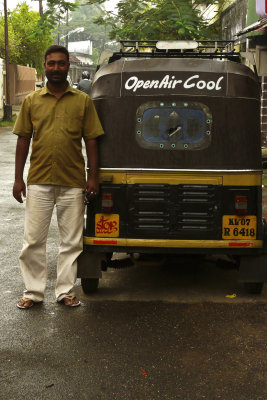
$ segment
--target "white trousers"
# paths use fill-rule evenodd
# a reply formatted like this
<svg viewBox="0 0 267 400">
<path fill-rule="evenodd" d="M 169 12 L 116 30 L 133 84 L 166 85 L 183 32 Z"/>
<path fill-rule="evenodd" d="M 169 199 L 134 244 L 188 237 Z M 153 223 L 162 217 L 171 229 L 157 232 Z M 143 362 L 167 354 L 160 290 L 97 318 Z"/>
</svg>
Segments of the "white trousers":
<svg viewBox="0 0 267 400">
<path fill-rule="evenodd" d="M 82 251 L 83 243 L 84 198 L 81 188 L 76 188 L 52 185 L 29 185 L 27 189 L 24 236 L 23 246 L 20 257 L 20 266 L 25 286 L 24 296 L 38 302 L 43 300 L 47 279 L 46 246 L 48 232 L 54 206 L 56 205 L 57 218 L 60 240 L 60 244 L 57 268 L 57 280 L 55 290 L 57 302 L 67 295 L 74 295 L 73 289 L 77 276 L 77 258 Z"/>
</svg>

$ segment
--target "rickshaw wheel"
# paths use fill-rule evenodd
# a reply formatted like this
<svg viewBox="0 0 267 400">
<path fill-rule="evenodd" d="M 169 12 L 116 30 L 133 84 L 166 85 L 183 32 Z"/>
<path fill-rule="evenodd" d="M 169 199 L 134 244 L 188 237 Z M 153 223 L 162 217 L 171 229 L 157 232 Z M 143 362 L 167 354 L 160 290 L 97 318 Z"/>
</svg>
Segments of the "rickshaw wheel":
<svg viewBox="0 0 267 400">
<path fill-rule="evenodd" d="M 81 278 L 81 285 L 84 293 L 86 294 L 90 294 L 97 291 L 99 283 L 99 278 Z"/>
<path fill-rule="evenodd" d="M 245 282 L 244 285 L 245 288 L 248 293 L 253 294 L 261 294 L 263 286 L 263 282 Z"/>
</svg>

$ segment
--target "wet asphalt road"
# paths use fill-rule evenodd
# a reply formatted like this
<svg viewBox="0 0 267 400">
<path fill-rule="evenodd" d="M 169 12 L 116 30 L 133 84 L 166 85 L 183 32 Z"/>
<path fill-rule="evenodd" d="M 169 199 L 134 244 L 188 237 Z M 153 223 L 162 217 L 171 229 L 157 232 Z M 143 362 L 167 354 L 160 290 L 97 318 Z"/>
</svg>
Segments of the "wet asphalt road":
<svg viewBox="0 0 267 400">
<path fill-rule="evenodd" d="M 18 256 L 22 243 L 24 207 L 13 200 L 11 194 L 14 172 L 15 139 L 7 129 L 0 131 L 1 194 L 0 199 L 0 239 L 1 243 L 0 294 L 0 364 L 0 400 L 83 400 L 107 400 L 111 399 L 130 400 L 178 399 L 185 400 L 215 399 L 232 400 L 267 400 L 267 289 L 265 284 L 262 296 L 247 295 L 242 286 L 236 280 L 236 271 L 218 268 L 212 260 L 204 262 L 198 259 L 181 258 L 156 265 L 139 266 L 121 270 L 109 270 L 103 274 L 98 293 L 89 298 L 83 294 L 78 280 L 76 291 L 82 302 L 82 306 L 75 309 L 69 309 L 56 303 L 54 296 L 55 270 L 58 244 L 56 222 L 53 218 L 47 246 L 49 272 L 45 302 L 27 311 L 16 309 L 16 303 L 22 292 L 23 287 L 18 266 Z"/>
</svg>

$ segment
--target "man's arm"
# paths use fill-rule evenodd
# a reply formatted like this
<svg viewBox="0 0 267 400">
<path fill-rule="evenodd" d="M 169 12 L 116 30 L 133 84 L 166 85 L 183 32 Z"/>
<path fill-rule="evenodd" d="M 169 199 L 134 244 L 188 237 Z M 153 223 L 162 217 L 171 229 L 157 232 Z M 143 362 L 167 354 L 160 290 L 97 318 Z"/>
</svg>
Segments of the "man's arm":
<svg viewBox="0 0 267 400">
<path fill-rule="evenodd" d="M 26 197 L 26 187 L 25 183 L 23 179 L 23 174 L 25 165 L 29 150 L 30 143 L 30 139 L 20 136 L 18 136 L 16 149 L 15 164 L 15 181 L 13 187 L 13 195 L 14 197 L 18 202 L 23 203 L 22 196 Z"/>
<path fill-rule="evenodd" d="M 85 184 L 84 191 L 89 194 L 88 195 L 88 196 L 92 196 L 98 193 L 99 189 L 98 178 L 98 151 L 97 140 L 95 139 L 88 139 L 85 143 L 88 162 L 89 171 L 88 173 L 86 185 Z"/>
</svg>

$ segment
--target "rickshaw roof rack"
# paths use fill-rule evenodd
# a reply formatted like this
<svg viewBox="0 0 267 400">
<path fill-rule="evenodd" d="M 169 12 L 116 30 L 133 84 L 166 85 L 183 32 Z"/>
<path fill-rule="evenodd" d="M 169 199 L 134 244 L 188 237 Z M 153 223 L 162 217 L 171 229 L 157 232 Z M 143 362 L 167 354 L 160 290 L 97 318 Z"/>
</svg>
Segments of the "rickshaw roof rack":
<svg viewBox="0 0 267 400">
<path fill-rule="evenodd" d="M 123 57 L 157 58 L 206 58 L 210 59 L 214 58 L 219 59 L 228 59 L 234 61 L 240 61 L 240 53 L 235 51 L 234 45 L 236 41 L 232 40 L 200 40 L 196 41 L 190 40 L 175 41 L 173 40 L 163 40 L 159 41 L 155 40 L 120 40 L 120 51 L 113 54 L 109 61 L 110 63 Z"/>
</svg>

